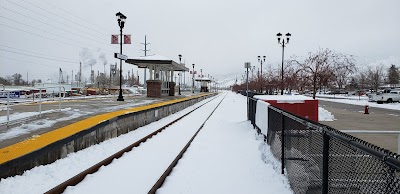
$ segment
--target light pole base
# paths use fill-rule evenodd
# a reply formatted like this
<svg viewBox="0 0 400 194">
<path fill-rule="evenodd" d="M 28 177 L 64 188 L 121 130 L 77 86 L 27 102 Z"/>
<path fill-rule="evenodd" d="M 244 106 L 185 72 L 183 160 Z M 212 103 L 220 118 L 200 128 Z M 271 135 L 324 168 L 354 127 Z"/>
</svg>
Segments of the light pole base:
<svg viewBox="0 0 400 194">
<path fill-rule="evenodd" d="M 124 100 L 123 96 L 118 96 L 117 102 L 118 101 L 124 101 Z"/>
</svg>

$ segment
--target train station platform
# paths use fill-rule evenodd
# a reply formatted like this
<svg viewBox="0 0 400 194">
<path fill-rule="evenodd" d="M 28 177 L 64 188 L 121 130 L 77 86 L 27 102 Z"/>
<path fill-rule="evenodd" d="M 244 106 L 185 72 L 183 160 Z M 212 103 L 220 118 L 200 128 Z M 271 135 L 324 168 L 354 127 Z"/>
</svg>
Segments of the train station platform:
<svg viewBox="0 0 400 194">
<path fill-rule="evenodd" d="M 155 99 L 143 97 L 125 97 L 125 101 L 121 102 L 117 102 L 115 98 L 97 98 L 74 100 L 62 103 L 62 107 L 61 112 L 57 111 L 58 106 L 58 102 L 48 102 L 42 105 L 43 108 L 41 117 L 36 115 L 21 123 L 14 124 L 8 128 L 5 126 L 1 126 L 0 141 L 0 173 L 5 170 L 2 165 L 19 158 L 33 153 L 39 150 L 44 149 L 59 142 L 72 141 L 74 136 L 77 136 L 101 125 L 107 125 L 123 117 L 129 117 L 125 115 L 134 115 L 139 112 L 145 112 L 149 110 L 156 110 L 155 115 L 145 115 L 137 126 L 156 120 L 164 116 L 162 110 L 158 111 L 161 107 L 166 107 L 166 114 L 170 114 L 186 106 L 186 103 L 180 107 L 173 107 L 174 110 L 171 109 L 172 105 L 187 102 L 196 99 L 205 98 L 213 93 L 199 94 L 194 94 L 188 93 L 187 95 L 177 96 L 171 96 Z M 29 115 L 38 108 L 36 104 L 20 104 L 11 107 L 14 114 Z M 70 152 L 79 149 L 83 149 L 88 143 L 89 147 L 93 142 L 87 138 L 79 143 L 84 145 L 73 145 Z M 101 138 L 106 139 L 119 136 L 116 131 L 102 137 L 94 137 L 95 141 Z M 113 126 L 120 129 L 125 127 L 116 123 Z M 5 111 L 1 111 L 1 116 L 4 117 Z M 129 131 L 129 128 L 124 131 Z"/>
</svg>

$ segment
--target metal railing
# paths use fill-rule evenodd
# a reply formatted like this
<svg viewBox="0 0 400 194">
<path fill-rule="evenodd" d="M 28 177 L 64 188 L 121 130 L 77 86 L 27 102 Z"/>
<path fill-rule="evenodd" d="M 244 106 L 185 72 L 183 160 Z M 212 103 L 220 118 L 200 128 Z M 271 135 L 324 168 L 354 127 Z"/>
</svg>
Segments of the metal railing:
<svg viewBox="0 0 400 194">
<path fill-rule="evenodd" d="M 3 93 L 7 93 L 7 101 L 6 106 L 7 112 L 7 116 L 6 125 L 8 129 L 10 126 L 11 125 L 23 122 L 30 120 L 34 117 L 37 117 L 35 116 L 26 117 L 18 119 L 17 119 L 10 121 L 10 93 L 14 92 L 12 91 L 5 91 L 4 85 L 1 85 L 0 83 L 0 86 L 3 86 L 3 90 L 2 91 Z M 61 112 L 61 104 L 62 98 L 65 98 L 66 91 L 64 87 L 62 86 L 57 86 L 53 87 L 46 87 L 49 88 L 59 88 L 59 112 Z M 39 117 L 43 116 L 42 115 L 42 90 L 47 89 L 45 88 L 39 88 L 39 99 L 38 104 L 39 102 L 39 108 L 38 113 L 39 111 Z M 5 123 L 0 123 L 0 125 L 3 124 Z M 63 88 L 63 94 L 62 92 L 61 88 L 62 90 Z"/>
<path fill-rule="evenodd" d="M 268 131 L 266 137 L 266 141 L 270 145 L 271 151 L 275 158 L 280 159 L 282 173 L 286 173 L 291 187 L 295 193 L 336 193 L 340 194 L 351 193 L 400 193 L 400 157 L 399 155 L 347 134 L 325 125 L 302 118 L 275 107 L 269 106 L 268 111 Z M 249 98 L 249 120 L 251 120 L 255 128 L 259 128 L 254 123 L 256 113 L 251 111 L 256 109 L 250 106 L 256 106 L 257 99 Z"/>
<path fill-rule="evenodd" d="M 53 87 L 42 88 L 38 88 L 39 90 L 39 94 L 40 98 L 39 103 L 39 117 L 41 117 L 42 107 L 42 90 L 44 90 L 50 88 L 59 88 L 59 112 L 61 112 L 61 100 L 64 96 L 65 99 L 66 91 L 64 86 L 55 86 Z M 63 88 L 63 96 L 62 98 L 61 92 L 61 88 Z"/>
</svg>

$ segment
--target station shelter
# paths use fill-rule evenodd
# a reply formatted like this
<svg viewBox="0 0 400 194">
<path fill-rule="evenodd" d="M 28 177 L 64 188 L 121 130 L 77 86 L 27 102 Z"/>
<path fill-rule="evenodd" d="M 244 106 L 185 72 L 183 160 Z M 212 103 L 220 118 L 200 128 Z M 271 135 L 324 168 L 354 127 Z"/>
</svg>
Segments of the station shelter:
<svg viewBox="0 0 400 194">
<path fill-rule="evenodd" d="M 181 63 L 178 63 L 172 60 L 162 56 L 158 55 L 151 55 L 153 56 L 148 56 L 129 58 L 124 62 L 135 65 L 139 68 L 145 68 L 149 70 L 150 74 L 149 78 L 146 82 L 147 86 L 147 97 L 152 97 L 159 98 L 162 96 L 175 96 L 175 87 L 176 83 L 174 81 L 173 83 L 174 71 L 182 72 L 190 70 Z"/>
<path fill-rule="evenodd" d="M 208 85 L 210 82 L 211 84 L 211 79 L 207 77 L 199 77 L 201 78 L 196 78 L 195 81 L 200 82 L 200 87 L 201 85 L 200 92 L 209 92 Z"/>
</svg>

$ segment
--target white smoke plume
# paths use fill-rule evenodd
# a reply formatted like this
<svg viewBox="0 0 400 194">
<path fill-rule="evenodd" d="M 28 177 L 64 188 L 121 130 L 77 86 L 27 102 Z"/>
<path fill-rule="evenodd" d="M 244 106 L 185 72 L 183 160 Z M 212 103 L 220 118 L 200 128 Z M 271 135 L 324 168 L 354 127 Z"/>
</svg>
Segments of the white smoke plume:
<svg viewBox="0 0 400 194">
<path fill-rule="evenodd" d="M 84 66 L 94 66 L 97 62 L 96 58 L 93 55 L 91 51 L 87 48 L 83 48 L 80 52 L 79 54 L 81 61 Z"/>
</svg>

